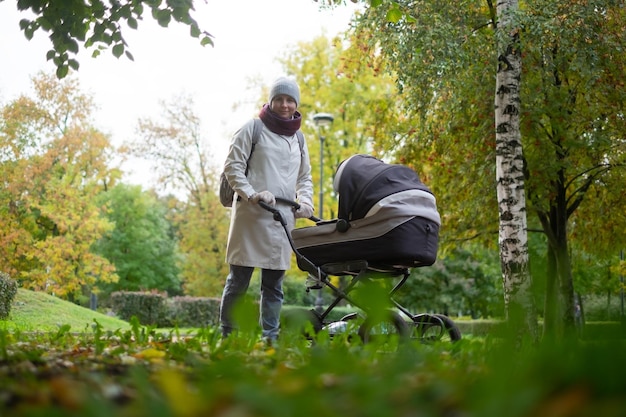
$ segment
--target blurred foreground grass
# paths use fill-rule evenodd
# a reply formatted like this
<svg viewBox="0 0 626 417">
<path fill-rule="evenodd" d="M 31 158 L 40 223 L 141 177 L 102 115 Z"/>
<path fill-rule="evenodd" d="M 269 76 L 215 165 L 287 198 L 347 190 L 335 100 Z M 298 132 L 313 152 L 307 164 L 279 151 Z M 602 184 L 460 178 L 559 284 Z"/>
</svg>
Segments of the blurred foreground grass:
<svg viewBox="0 0 626 417">
<path fill-rule="evenodd" d="M 549 417 L 568 416 L 592 417 L 623 416 L 626 409 L 624 374 L 626 367 L 623 343 L 612 342 L 551 345 L 517 351 L 503 344 L 492 344 L 487 340 L 466 340 L 453 345 L 409 344 L 392 353 L 382 353 L 375 347 L 342 337 L 330 339 L 322 332 L 314 344 L 307 343 L 299 334 L 285 334 L 273 348 L 257 341 L 259 335 L 235 336 L 221 342 L 214 329 L 204 329 L 186 338 L 148 333 L 138 327 L 131 331 L 81 335 L 59 332 L 34 336 L 0 332 L 0 416 L 145 416 L 156 417 L 187 416 L 373 416 Z"/>
<path fill-rule="evenodd" d="M 264 345 L 253 331 L 221 340 L 216 328 L 204 328 L 187 337 L 172 333 L 157 333 L 134 322 L 126 328 L 106 328 L 98 323 L 87 333 L 76 333 L 67 326 L 58 326 L 50 332 L 24 332 L 19 329 L 0 330 L 0 416 L 75 416 L 184 417 L 199 416 L 248 417 L 367 416 L 518 417 L 602 417 L 626 415 L 624 372 L 626 365 L 623 341 L 619 339 L 578 342 L 572 341 L 531 347 L 515 348 L 504 339 L 486 338 L 467 338 L 456 344 L 433 345 L 409 343 L 392 352 L 381 352 L 375 344 L 362 345 L 358 339 L 339 336 L 332 339 L 323 331 L 312 344 L 297 333 L 284 332 L 275 346 Z"/>
</svg>

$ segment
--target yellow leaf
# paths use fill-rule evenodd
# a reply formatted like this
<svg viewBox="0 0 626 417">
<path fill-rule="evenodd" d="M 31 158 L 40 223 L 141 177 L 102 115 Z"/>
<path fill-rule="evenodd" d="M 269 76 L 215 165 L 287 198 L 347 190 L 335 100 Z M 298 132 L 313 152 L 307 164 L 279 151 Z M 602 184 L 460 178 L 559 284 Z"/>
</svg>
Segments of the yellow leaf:
<svg viewBox="0 0 626 417">
<path fill-rule="evenodd" d="M 171 408 L 176 416 L 186 417 L 187 416 L 194 416 L 202 414 L 203 408 L 203 402 L 197 393 L 191 390 L 184 375 L 172 369 L 162 369 L 157 375 L 157 382 L 165 395 Z"/>
<path fill-rule="evenodd" d="M 134 356 L 139 359 L 146 359 L 148 360 L 161 359 L 165 356 L 165 352 L 152 348 L 147 348 L 135 354 Z"/>
</svg>

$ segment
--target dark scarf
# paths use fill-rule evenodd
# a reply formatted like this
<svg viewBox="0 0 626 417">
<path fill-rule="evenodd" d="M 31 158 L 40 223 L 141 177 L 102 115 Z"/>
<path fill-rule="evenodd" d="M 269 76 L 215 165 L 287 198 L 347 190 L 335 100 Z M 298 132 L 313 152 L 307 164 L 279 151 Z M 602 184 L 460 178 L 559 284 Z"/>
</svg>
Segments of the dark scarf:
<svg viewBox="0 0 626 417">
<path fill-rule="evenodd" d="M 262 108 L 259 114 L 259 117 L 270 131 L 280 135 L 292 136 L 300 129 L 302 117 L 300 113 L 296 111 L 292 119 L 285 119 L 279 116 L 270 110 L 269 105 L 266 103 Z"/>
</svg>

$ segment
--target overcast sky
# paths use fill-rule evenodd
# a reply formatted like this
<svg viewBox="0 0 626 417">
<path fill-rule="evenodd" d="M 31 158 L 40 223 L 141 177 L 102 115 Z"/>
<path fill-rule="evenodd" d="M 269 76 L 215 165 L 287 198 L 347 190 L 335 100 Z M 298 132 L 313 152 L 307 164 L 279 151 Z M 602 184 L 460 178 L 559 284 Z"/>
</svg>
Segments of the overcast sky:
<svg viewBox="0 0 626 417">
<path fill-rule="evenodd" d="M 213 34 L 215 46 L 200 47 L 198 40 L 190 37 L 187 28 L 173 21 L 167 29 L 159 27 L 148 15 L 140 24 L 137 31 L 128 29 L 124 33 L 135 61 L 124 58 L 115 59 L 108 50 L 96 58 L 91 58 L 91 50 L 83 51 L 79 56 L 80 67 L 78 74 L 81 89 L 93 96 L 98 106 L 97 127 L 111 135 L 114 144 L 119 145 L 133 133 L 139 117 L 157 117 L 160 111 L 159 100 L 169 100 L 180 93 L 192 94 L 195 100 L 197 113 L 201 116 L 205 135 L 217 160 L 223 160 L 232 132 L 257 111 L 253 103 L 235 113 L 232 109 L 235 102 L 257 100 L 247 89 L 249 78 L 259 78 L 267 85 L 280 74 L 280 66 L 274 61 L 286 48 L 300 41 L 306 41 L 322 34 L 333 35 L 346 30 L 355 7 L 351 2 L 332 11 L 320 10 L 317 2 L 310 0 L 196 0 L 194 16 L 202 28 Z M 31 92 L 31 77 L 41 70 L 53 73 L 55 67 L 44 58 L 51 45 L 45 33 L 37 33 L 32 41 L 27 41 L 19 29 L 19 21 L 23 16 L 16 9 L 16 0 L 0 0 L 0 104 L 5 104 L 19 95 Z M 144 167 L 137 170 L 125 165 L 129 182 L 149 184 L 149 176 Z"/>
</svg>

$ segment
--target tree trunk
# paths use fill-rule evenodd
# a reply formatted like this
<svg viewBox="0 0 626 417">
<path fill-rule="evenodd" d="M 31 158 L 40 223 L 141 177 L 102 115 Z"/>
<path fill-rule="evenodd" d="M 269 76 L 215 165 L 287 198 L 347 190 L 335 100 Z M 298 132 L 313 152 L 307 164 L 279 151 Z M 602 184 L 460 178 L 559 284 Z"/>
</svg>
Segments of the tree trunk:
<svg viewBox="0 0 626 417">
<path fill-rule="evenodd" d="M 498 31 L 498 67 L 496 81 L 495 108 L 496 143 L 496 178 L 500 220 L 499 231 L 499 243 L 507 320 L 517 339 L 529 337 L 533 342 L 537 340 L 537 322 L 531 288 L 532 281 L 529 271 L 526 207 L 524 187 L 523 156 L 519 121 L 520 105 L 521 53 L 519 47 L 519 28 L 514 25 L 511 15 L 518 10 L 518 0 L 501 0 L 497 3 Z"/>
<path fill-rule="evenodd" d="M 543 337 L 548 338 L 558 333 L 558 329 L 560 324 L 557 319 L 560 304 L 558 301 L 559 297 L 558 286 L 558 278 L 555 253 L 549 247 L 547 251 L 547 261 L 546 282 L 544 302 L 544 314 Z"/>
<path fill-rule="evenodd" d="M 575 318 L 575 304 L 574 299 L 573 276 L 571 266 L 570 258 L 567 247 L 567 241 L 563 241 L 556 249 L 557 253 L 557 265 L 559 281 L 560 299 L 562 307 L 560 310 L 560 320 L 562 324 L 562 336 L 574 337 L 576 335 Z"/>
<path fill-rule="evenodd" d="M 555 197 L 548 213 L 539 213 L 539 217 L 548 240 L 548 257 L 549 265 L 545 297 L 544 326 L 543 336 L 548 339 L 558 340 L 566 336 L 573 337 L 576 333 L 574 291 L 571 263 L 568 247 L 568 211 L 564 173 L 561 169 L 552 187 Z M 561 157 L 564 153 L 558 153 L 557 157 Z"/>
</svg>

